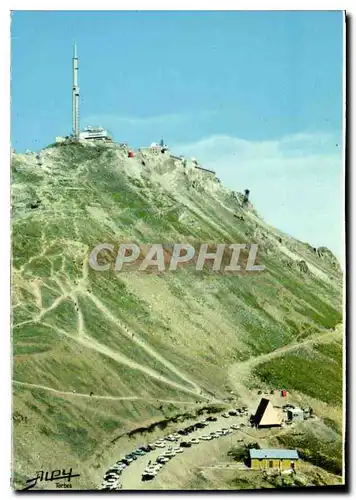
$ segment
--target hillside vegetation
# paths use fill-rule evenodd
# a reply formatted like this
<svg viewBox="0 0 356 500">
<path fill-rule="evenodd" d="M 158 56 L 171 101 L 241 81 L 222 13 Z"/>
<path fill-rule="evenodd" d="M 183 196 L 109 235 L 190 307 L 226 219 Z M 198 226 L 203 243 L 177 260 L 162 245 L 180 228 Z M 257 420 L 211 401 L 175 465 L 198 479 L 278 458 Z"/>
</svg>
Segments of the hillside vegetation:
<svg viewBox="0 0 356 500">
<path fill-rule="evenodd" d="M 12 269 L 14 410 L 22 417 L 14 420 L 14 480 L 21 484 L 38 469 L 80 468 L 80 488 L 93 488 L 92 470 L 97 465 L 93 457 L 116 435 L 162 418 L 162 412 L 171 415 L 205 404 L 225 400 L 232 391 L 247 403 L 250 388 L 260 386 L 293 390 L 332 412 L 339 412 L 342 405 L 342 332 L 334 329 L 342 320 L 342 275 L 338 262 L 329 251 L 319 251 L 267 225 L 251 205 L 243 206 L 241 195 L 226 188 L 216 178 L 166 154 L 139 153 L 132 159 L 118 146 L 65 145 L 42 149 L 40 161 L 35 153 L 12 155 Z M 210 264 L 201 272 L 195 270 L 194 263 L 166 272 L 140 272 L 131 267 L 120 272 L 92 270 L 88 264 L 89 253 L 100 243 L 112 243 L 116 249 L 121 242 L 149 245 L 156 243 L 168 245 L 179 243 L 201 244 L 258 243 L 258 262 L 266 267 L 265 271 L 230 273 L 213 271 Z"/>
</svg>

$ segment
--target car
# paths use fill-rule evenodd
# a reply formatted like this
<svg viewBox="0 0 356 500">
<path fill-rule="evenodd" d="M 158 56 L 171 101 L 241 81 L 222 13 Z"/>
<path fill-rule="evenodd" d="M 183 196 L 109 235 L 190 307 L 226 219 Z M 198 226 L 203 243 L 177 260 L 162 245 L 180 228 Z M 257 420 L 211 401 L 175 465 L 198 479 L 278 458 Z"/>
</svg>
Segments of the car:
<svg viewBox="0 0 356 500">
<path fill-rule="evenodd" d="M 176 452 L 172 450 L 171 451 L 167 451 L 162 455 L 165 457 L 169 458 L 173 458 L 176 454 Z"/>
<path fill-rule="evenodd" d="M 193 438 L 190 440 L 191 444 L 198 444 L 199 442 L 199 438 Z"/>
<path fill-rule="evenodd" d="M 117 482 L 118 478 L 114 477 L 116 478 L 104 478 L 104 483 L 109 484 L 113 484 Z"/>
<path fill-rule="evenodd" d="M 234 430 L 238 430 L 240 427 L 240 425 L 236 424 L 232 424 L 230 427 L 230 429 Z"/>
<path fill-rule="evenodd" d="M 144 473 L 141 478 L 142 481 L 146 481 L 154 479 L 156 477 L 156 473 L 154 472 L 150 472 L 152 473 Z"/>
<path fill-rule="evenodd" d="M 220 436 L 221 435 L 217 433 L 219 432 L 212 432 L 209 434 L 212 438 L 216 438 Z"/>
<path fill-rule="evenodd" d="M 229 414 L 226 412 L 221 415 L 221 416 L 225 418 L 229 418 Z"/>
<path fill-rule="evenodd" d="M 126 456 L 129 458 L 132 458 L 133 460 L 137 460 L 138 457 L 134 454 L 132 453 Z"/>
<path fill-rule="evenodd" d="M 116 471 L 111 471 L 106 473 L 104 477 L 105 478 L 112 477 L 116 477 L 116 478 L 120 476 L 121 472 L 121 470 L 114 470 Z"/>
<path fill-rule="evenodd" d="M 170 442 L 178 440 L 178 437 L 180 437 L 173 434 L 172 434 L 170 435 L 169 435 L 166 437 L 165 438 L 166 441 L 172 441 Z"/>
<path fill-rule="evenodd" d="M 156 473 L 159 471 L 153 466 L 148 466 L 144 469 L 144 473 Z"/>
<path fill-rule="evenodd" d="M 191 447 L 191 443 L 187 441 L 185 441 L 187 442 L 183 441 L 180 443 L 180 447 Z"/>
<path fill-rule="evenodd" d="M 133 462 L 133 458 L 129 456 L 126 456 L 124 460 L 129 464 Z"/>
<path fill-rule="evenodd" d="M 104 476 L 103 481 L 103 483 L 111 484 L 112 483 L 116 481 L 117 481 L 118 478 L 116 476 L 114 477 L 113 477 L 109 476 L 111 477 Z"/>
<path fill-rule="evenodd" d="M 152 445 L 148 445 L 146 446 L 142 446 L 139 448 L 138 449 L 146 453 L 147 453 L 153 450 L 154 449 L 150 446 Z"/>
<path fill-rule="evenodd" d="M 202 428 L 206 427 L 207 424 L 202 422 L 199 422 L 195 424 L 195 427 L 198 428 Z"/>
<path fill-rule="evenodd" d="M 204 435 L 199 438 L 202 440 L 210 440 L 214 438 L 210 435 Z"/>
<path fill-rule="evenodd" d="M 139 456 L 144 456 L 146 453 L 143 451 L 138 449 L 136 450 L 133 452 L 132 451 L 132 455 Z"/>
<path fill-rule="evenodd" d="M 165 456 L 160 456 L 155 460 L 159 463 L 166 463 L 171 459 Z"/>
<path fill-rule="evenodd" d="M 217 417 L 211 416 L 210 416 L 206 418 L 207 423 L 208 422 L 217 421 Z"/>
<path fill-rule="evenodd" d="M 184 429 L 182 429 L 178 431 L 178 434 L 181 435 L 186 435 L 189 433 Z"/>
<path fill-rule="evenodd" d="M 178 447 L 176 447 L 175 449 L 174 447 L 174 452 L 177 453 L 182 453 L 183 452 L 182 448 Z"/>
<path fill-rule="evenodd" d="M 156 472 L 158 470 L 155 465 L 150 465 L 146 467 L 144 471 L 146 473 Z"/>
<path fill-rule="evenodd" d="M 166 446 L 163 442 L 157 442 L 153 444 L 156 446 L 154 447 L 163 448 Z"/>
<path fill-rule="evenodd" d="M 238 413 L 234 410 L 231 410 L 228 412 L 230 416 L 236 416 L 237 414 Z"/>
</svg>

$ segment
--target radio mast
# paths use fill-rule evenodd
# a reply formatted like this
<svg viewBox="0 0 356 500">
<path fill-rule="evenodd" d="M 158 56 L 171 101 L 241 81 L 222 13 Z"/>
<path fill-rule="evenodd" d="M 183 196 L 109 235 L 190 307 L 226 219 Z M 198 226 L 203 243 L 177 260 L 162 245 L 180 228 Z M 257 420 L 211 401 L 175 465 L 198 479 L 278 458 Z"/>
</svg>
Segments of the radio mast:
<svg viewBox="0 0 356 500">
<path fill-rule="evenodd" d="M 79 140 L 79 98 L 78 75 L 78 65 L 77 48 L 76 43 L 74 43 L 73 64 L 73 76 L 72 99 L 72 125 L 74 137 Z"/>
</svg>

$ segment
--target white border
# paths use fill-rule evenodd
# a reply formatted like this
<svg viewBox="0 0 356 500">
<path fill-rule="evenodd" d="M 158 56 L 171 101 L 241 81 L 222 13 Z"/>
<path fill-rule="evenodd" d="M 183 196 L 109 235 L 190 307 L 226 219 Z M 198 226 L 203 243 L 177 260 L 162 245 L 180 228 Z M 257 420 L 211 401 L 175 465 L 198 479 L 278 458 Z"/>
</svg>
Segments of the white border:
<svg viewBox="0 0 356 500">
<path fill-rule="evenodd" d="M 9 237 L 10 233 L 9 216 L 10 199 L 9 178 L 9 150 L 10 136 L 9 121 L 6 117 L 10 115 L 9 104 L 9 90 L 8 81 L 1 79 L 1 90 L 0 94 L 2 115 L 1 135 L 2 147 L 2 162 L 0 170 L 1 236 L 2 234 L 1 259 L 3 266 L 1 281 L 1 320 L 2 324 L 1 335 L 1 354 L 3 358 L 1 365 L 1 399 L 2 405 L 1 418 L 2 446 L 0 476 L 0 485 L 1 499 L 15 495 L 9 491 L 9 464 L 11 456 L 11 390 L 9 316 L 10 318 L 10 277 L 8 265 L 10 261 L 10 244 Z M 9 22 L 9 10 L 237 10 L 293 10 L 338 10 L 345 9 L 350 16 L 354 10 L 352 1 L 347 1 L 340 5 L 333 1 L 322 1 L 300 0 L 293 5 L 278 1 L 263 2 L 254 0 L 234 2 L 223 0 L 218 2 L 183 0 L 178 1 L 136 0 L 127 3 L 115 1 L 101 0 L 99 9 L 94 9 L 100 4 L 82 0 L 76 1 L 74 6 L 72 0 L 52 1 L 50 7 L 45 0 L 35 0 L 30 3 L 24 0 L 19 0 L 9 3 L 5 0 L 0 19 L 0 35 L 2 39 L 0 55 L 3 70 L 2 74 L 8 74 L 10 63 Z M 354 33 L 350 33 L 349 47 L 355 46 Z M 33 492 L 33 497 L 51 498 L 50 494 L 37 494 Z M 350 479 L 356 470 L 356 466 L 351 461 L 352 467 L 349 471 Z M 355 82 L 353 68 L 350 67 L 350 81 Z M 353 131 L 349 135 L 349 142 L 355 143 Z M 100 494 L 93 493 L 90 498 L 100 498 Z M 353 438 L 349 445 L 351 451 L 355 442 Z M 351 337 L 352 325 L 350 320 L 349 331 L 349 338 Z M 356 181 L 353 175 L 352 184 L 353 189 Z M 193 494 L 185 493 L 185 497 L 193 497 Z M 353 355 L 355 347 L 355 341 L 351 350 Z M 350 374 L 354 372 L 350 363 Z M 220 495 L 217 493 L 209 496 L 214 497 Z M 349 95 L 352 90 L 349 83 Z M 349 230 L 351 230 L 351 221 L 349 221 Z M 142 496 L 137 493 L 130 496 Z M 271 491 L 270 495 L 278 495 Z M 351 170 L 351 157 L 350 161 L 349 170 Z M 351 153 L 351 143 L 348 151 Z M 312 495 L 304 493 L 305 497 Z M 352 411 L 354 406 L 352 401 Z"/>
</svg>

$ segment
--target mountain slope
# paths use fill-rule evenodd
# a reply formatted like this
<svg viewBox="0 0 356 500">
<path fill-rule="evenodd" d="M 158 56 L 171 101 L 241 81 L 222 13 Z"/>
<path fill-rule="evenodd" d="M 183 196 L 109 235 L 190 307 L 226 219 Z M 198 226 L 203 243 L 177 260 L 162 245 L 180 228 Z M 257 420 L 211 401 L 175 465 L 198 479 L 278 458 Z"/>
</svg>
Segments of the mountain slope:
<svg viewBox="0 0 356 500">
<path fill-rule="evenodd" d="M 14 422 L 14 468 L 19 477 L 30 477 L 34 470 L 55 468 L 77 465 L 81 468 L 112 434 L 162 416 L 161 400 L 165 400 L 172 414 L 200 403 L 219 402 L 226 399 L 232 390 L 246 402 L 251 387 L 285 385 L 323 404 L 341 407 L 342 360 L 339 355 L 341 332 L 330 333 L 342 320 L 342 275 L 337 261 L 326 248 L 315 249 L 284 234 L 266 224 L 251 206 L 243 207 L 241 195 L 224 188 L 216 178 L 166 154 L 142 152 L 130 159 L 121 147 L 68 144 L 29 154 L 12 156 L 13 222 L 13 260 L 12 264 L 14 409 L 25 418 Z M 201 272 L 194 270 L 194 263 L 173 271 L 144 273 L 130 268 L 116 274 L 112 271 L 96 272 L 88 264 L 88 256 L 95 246 L 103 242 L 114 244 L 116 251 L 120 242 L 130 242 L 148 246 L 154 243 L 169 245 L 186 242 L 198 247 L 202 243 L 258 243 L 258 262 L 266 266 L 265 272 L 215 273 L 209 265 Z M 330 394 L 306 376 L 299 376 L 301 358 L 305 375 L 314 359 L 321 381 L 329 372 L 330 362 L 339 381 Z M 94 487 L 89 468 L 81 478 L 83 488 Z M 91 394 L 129 399 L 96 399 L 94 407 L 90 398 L 78 396 Z M 287 355 L 290 369 L 285 377 Z"/>
</svg>

